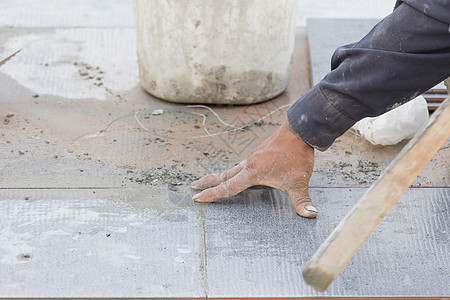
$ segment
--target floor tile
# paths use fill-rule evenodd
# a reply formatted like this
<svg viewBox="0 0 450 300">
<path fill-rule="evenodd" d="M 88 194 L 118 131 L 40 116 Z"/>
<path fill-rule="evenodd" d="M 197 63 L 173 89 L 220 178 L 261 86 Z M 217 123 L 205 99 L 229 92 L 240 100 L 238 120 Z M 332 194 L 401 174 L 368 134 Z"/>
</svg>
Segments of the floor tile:
<svg viewBox="0 0 450 300">
<path fill-rule="evenodd" d="M 166 190 L 109 190 L 0 190 L 0 297 L 186 297 L 205 297 L 204 271 L 203 267 L 202 220 L 196 210 L 186 206 L 182 207 L 169 198 Z"/>
<path fill-rule="evenodd" d="M 303 281 L 301 274 L 302 267 L 359 198 L 367 190 L 362 188 L 336 188 L 320 189 L 316 188 L 311 190 L 311 195 L 319 211 L 319 217 L 315 220 L 304 219 L 295 214 L 287 197 L 281 192 L 268 189 L 250 190 L 228 200 L 209 205 L 205 210 L 206 226 L 208 297 L 295 297 L 318 296 L 370 296 L 374 297 L 393 296 L 444 296 L 450 294 L 450 289 L 446 283 L 449 275 L 448 210 L 448 201 L 450 194 L 448 189 L 409 189 L 362 247 L 340 275 L 336 279 L 325 293 L 316 292 Z"/>
</svg>

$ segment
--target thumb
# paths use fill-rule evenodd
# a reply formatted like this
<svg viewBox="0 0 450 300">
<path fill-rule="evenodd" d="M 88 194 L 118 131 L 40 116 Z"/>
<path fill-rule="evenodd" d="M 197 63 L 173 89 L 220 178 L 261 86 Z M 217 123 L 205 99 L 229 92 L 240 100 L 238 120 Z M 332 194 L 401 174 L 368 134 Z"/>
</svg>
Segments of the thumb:
<svg viewBox="0 0 450 300">
<path fill-rule="evenodd" d="M 314 205 L 311 200 L 308 191 L 308 187 L 288 192 L 291 202 L 294 208 L 298 215 L 299 215 L 306 218 L 316 218 L 318 211 Z"/>
</svg>

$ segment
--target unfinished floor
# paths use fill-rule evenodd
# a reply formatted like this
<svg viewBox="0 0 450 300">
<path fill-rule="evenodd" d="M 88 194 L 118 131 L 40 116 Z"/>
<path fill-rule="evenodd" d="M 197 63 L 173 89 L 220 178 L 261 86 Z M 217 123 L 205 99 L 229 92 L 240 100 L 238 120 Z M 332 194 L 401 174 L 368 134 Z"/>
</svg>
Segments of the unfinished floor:
<svg viewBox="0 0 450 300">
<path fill-rule="evenodd" d="M 212 135 L 230 129 L 205 108 L 189 108 L 155 99 L 140 88 L 130 1 L 68 1 L 55 4 L 51 1 L 23 2 L 5 0 L 0 5 L 0 58 L 22 48 L 21 52 L 0 69 L 0 297 L 137 297 L 160 298 L 355 297 L 449 297 L 449 173 L 450 141 L 444 145 L 326 293 L 316 292 L 302 280 L 301 268 L 332 230 L 405 144 L 386 147 L 374 146 L 351 133 L 346 133 L 325 153 L 316 152 L 316 164 L 309 191 L 319 211 L 319 217 L 313 221 L 297 217 L 286 194 L 273 189 L 250 189 L 230 199 L 207 205 L 193 204 L 189 184 L 203 174 L 232 167 L 273 132 L 285 118 L 285 109 L 278 110 L 257 124 L 251 121 L 264 117 L 282 105 L 291 104 L 311 87 L 307 28 L 298 26 L 291 82 L 286 92 L 274 100 L 251 106 L 216 106 L 212 107 L 225 122 L 237 125 L 249 124 L 248 129 L 208 137 L 205 133 L 202 114 L 206 115 L 206 127 Z M 151 114 L 155 109 L 163 109 L 163 114 Z"/>
</svg>

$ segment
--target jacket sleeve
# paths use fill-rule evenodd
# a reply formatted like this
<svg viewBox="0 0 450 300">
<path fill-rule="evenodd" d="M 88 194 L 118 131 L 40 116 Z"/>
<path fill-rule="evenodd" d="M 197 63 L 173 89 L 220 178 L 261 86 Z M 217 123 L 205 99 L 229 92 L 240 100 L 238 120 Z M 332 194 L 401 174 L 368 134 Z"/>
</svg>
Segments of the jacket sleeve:
<svg viewBox="0 0 450 300">
<path fill-rule="evenodd" d="M 319 150 L 324 151 L 341 135 L 362 118 L 377 116 L 414 98 L 450 76 L 450 26 L 447 20 L 428 15 L 425 11 L 403 2 L 393 12 L 379 23 L 359 42 L 338 48 L 333 55 L 331 65 L 332 71 L 320 82 L 294 103 L 287 113 L 288 119 L 292 127 L 304 141 Z M 445 2 L 440 2 L 440 9 L 447 10 L 442 14 L 450 17 L 450 0 Z M 434 12 L 433 0 L 428 3 L 430 12 Z"/>
</svg>

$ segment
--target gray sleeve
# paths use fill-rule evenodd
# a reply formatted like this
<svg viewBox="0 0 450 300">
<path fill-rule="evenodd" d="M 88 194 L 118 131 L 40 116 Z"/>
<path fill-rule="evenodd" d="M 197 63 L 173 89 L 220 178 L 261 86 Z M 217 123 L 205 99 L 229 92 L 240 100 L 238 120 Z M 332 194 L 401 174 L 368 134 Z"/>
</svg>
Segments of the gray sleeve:
<svg viewBox="0 0 450 300">
<path fill-rule="evenodd" d="M 338 48 L 333 55 L 331 65 L 332 71 L 320 82 L 294 103 L 287 113 L 288 119 L 292 127 L 303 140 L 317 149 L 323 151 L 330 147 L 334 140 L 345 132 L 356 122 L 366 117 L 377 116 L 416 97 L 443 80 L 450 75 L 450 28 L 449 24 L 428 15 L 406 3 L 402 3 L 388 16 L 379 23 L 359 42 Z M 450 15 L 450 3 L 444 7 L 446 15 Z"/>
</svg>

